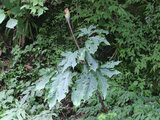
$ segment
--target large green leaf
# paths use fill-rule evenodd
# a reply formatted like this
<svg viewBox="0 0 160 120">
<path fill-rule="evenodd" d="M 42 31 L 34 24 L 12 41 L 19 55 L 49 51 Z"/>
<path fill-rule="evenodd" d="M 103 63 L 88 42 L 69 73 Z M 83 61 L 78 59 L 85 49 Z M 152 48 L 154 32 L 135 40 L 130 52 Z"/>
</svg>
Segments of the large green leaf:
<svg viewBox="0 0 160 120">
<path fill-rule="evenodd" d="M 90 37 L 89 40 L 86 41 L 85 44 L 86 47 L 91 54 L 93 54 L 97 51 L 99 44 L 103 42 L 107 45 L 110 45 L 108 41 L 104 38 L 99 36 L 93 36 L 95 37 Z"/>
<path fill-rule="evenodd" d="M 110 79 L 113 75 L 117 75 L 121 73 L 117 70 L 104 69 L 100 69 L 101 73 L 104 75 L 109 77 Z"/>
<path fill-rule="evenodd" d="M 0 9 L 0 24 L 3 22 L 6 16 L 4 12 L 5 11 Z"/>
<path fill-rule="evenodd" d="M 18 21 L 15 19 L 11 19 L 13 18 L 9 19 L 9 20 L 6 25 L 6 27 L 12 29 L 17 25 Z"/>
<path fill-rule="evenodd" d="M 96 28 L 96 26 L 91 25 L 88 29 L 86 28 L 81 28 L 80 30 L 81 32 L 78 37 L 82 37 L 82 36 L 86 35 L 90 36 L 92 34 L 92 30 Z"/>
<path fill-rule="evenodd" d="M 102 29 L 98 30 L 97 28 L 96 30 L 92 31 L 92 35 L 94 33 L 103 33 L 107 35 L 109 34 L 109 32 Z"/>
<path fill-rule="evenodd" d="M 119 61 L 115 61 L 117 62 L 111 61 L 110 62 L 106 62 L 106 63 L 100 66 L 100 70 L 101 72 L 104 76 L 108 76 L 110 78 L 114 75 L 120 74 L 121 73 L 113 68 L 121 62 Z"/>
<path fill-rule="evenodd" d="M 88 69 L 85 67 L 87 66 L 85 66 L 83 71 L 81 75 L 80 73 L 80 77 L 76 82 L 76 86 L 73 88 L 72 97 L 73 104 L 76 106 L 79 106 L 81 102 L 81 100 L 87 101 L 85 100 L 87 100 L 92 96 L 93 92 L 97 90 L 97 81 L 95 76 L 93 72 L 88 72 Z"/>
<path fill-rule="evenodd" d="M 81 28 L 80 30 L 81 32 L 78 37 L 82 37 L 82 36 L 86 35 L 90 36 L 95 33 L 99 33 L 103 34 L 101 33 L 108 35 L 108 31 L 107 31 L 100 29 L 100 30 L 95 28 L 97 27 L 92 25 L 87 29 L 88 28 Z"/>
<path fill-rule="evenodd" d="M 78 60 L 80 61 L 84 61 L 85 60 L 86 50 L 85 48 L 80 48 L 82 49 L 78 50 Z"/>
<path fill-rule="evenodd" d="M 92 57 L 88 51 L 87 52 L 86 58 L 88 65 L 89 65 L 91 70 L 96 71 L 98 67 L 98 62 Z"/>
<path fill-rule="evenodd" d="M 96 74 L 97 75 L 98 83 L 98 90 L 103 94 L 104 100 L 106 97 L 107 93 L 107 89 L 109 86 L 107 82 L 107 78 L 106 78 L 101 74 L 102 73 L 98 71 Z"/>
<path fill-rule="evenodd" d="M 52 75 L 51 73 L 50 75 L 46 74 L 47 75 L 41 76 L 43 77 L 39 79 L 41 80 L 36 84 L 36 90 L 40 90 L 45 88 L 45 86 L 49 81 Z"/>
<path fill-rule="evenodd" d="M 39 76 L 43 76 L 38 80 L 38 83 L 36 85 L 36 90 L 40 90 L 45 88 L 45 86 L 49 81 L 52 76 L 56 73 L 56 71 L 50 68 L 45 68 L 47 69 L 41 69 L 39 73 L 41 75 Z"/>
<path fill-rule="evenodd" d="M 87 40 L 85 43 L 85 45 L 88 50 L 91 54 L 93 54 L 97 51 L 99 43 L 97 42 L 99 41 L 95 41 Z"/>
<path fill-rule="evenodd" d="M 48 95 L 47 97 L 50 109 L 51 108 L 56 104 L 56 100 L 57 101 L 59 102 L 66 97 L 66 95 L 69 91 L 69 89 L 68 89 L 72 82 L 72 78 L 75 74 L 69 71 L 64 71 L 66 72 L 60 73 L 52 78 L 51 79 L 53 82 L 51 84 L 50 90 Z"/>
<path fill-rule="evenodd" d="M 104 63 L 106 64 L 101 65 L 101 68 L 113 68 L 121 62 L 119 61 L 115 61 L 117 62 L 111 61 L 109 62 Z"/>
<path fill-rule="evenodd" d="M 63 59 L 61 63 L 60 62 L 59 66 L 63 66 L 62 72 L 63 72 L 69 67 L 70 67 L 74 68 L 77 64 L 77 56 L 78 52 L 77 51 L 73 53 L 72 52 L 62 53 L 61 55 L 65 57 L 65 59 Z"/>
</svg>

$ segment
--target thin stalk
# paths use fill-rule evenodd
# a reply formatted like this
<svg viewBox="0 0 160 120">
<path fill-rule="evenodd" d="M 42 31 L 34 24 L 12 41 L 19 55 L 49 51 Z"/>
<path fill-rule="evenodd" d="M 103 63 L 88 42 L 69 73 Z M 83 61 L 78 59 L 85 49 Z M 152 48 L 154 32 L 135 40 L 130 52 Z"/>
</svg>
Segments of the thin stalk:
<svg viewBox="0 0 160 120">
<path fill-rule="evenodd" d="M 69 26 L 71 32 L 75 42 L 78 49 L 80 49 L 80 48 L 76 39 L 73 32 L 72 28 L 70 24 L 70 20 L 66 18 L 67 22 L 68 22 L 68 26 Z"/>
</svg>

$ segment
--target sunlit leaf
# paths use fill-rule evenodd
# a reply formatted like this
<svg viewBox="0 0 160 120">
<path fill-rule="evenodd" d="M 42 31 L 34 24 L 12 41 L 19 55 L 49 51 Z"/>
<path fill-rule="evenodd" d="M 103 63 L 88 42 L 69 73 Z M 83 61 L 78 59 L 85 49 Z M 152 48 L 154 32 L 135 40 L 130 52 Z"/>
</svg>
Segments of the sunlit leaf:
<svg viewBox="0 0 160 120">
<path fill-rule="evenodd" d="M 15 19 L 11 19 L 13 18 L 9 19 L 9 20 L 6 25 L 6 27 L 12 29 L 17 25 L 18 21 Z"/>
<path fill-rule="evenodd" d="M 100 44 L 101 43 L 103 42 L 104 43 L 107 45 L 110 45 L 108 41 L 104 38 L 99 36 L 93 36 L 95 37 L 90 37 L 89 40 L 86 41 L 85 44 L 86 47 L 91 54 L 93 54 L 97 51 L 98 47 Z"/>
<path fill-rule="evenodd" d="M 109 77 L 110 79 L 113 75 L 117 75 L 121 73 L 120 72 L 116 70 L 103 69 L 100 69 L 101 73 L 104 75 Z"/>
<path fill-rule="evenodd" d="M 4 10 L 0 9 L 0 24 L 3 22 L 6 16 L 4 12 Z"/>
<path fill-rule="evenodd" d="M 111 61 L 109 62 L 104 63 L 106 64 L 101 65 L 101 68 L 113 68 L 121 62 L 122 61 L 115 61 L 117 62 Z"/>
<path fill-rule="evenodd" d="M 80 74 L 80 78 L 76 81 L 76 86 L 73 88 L 72 97 L 73 104 L 76 106 L 79 106 L 81 102 L 81 100 L 87 101 L 85 100 L 87 100 L 91 97 L 93 93 L 97 88 L 97 81 L 94 75 L 94 73 L 90 72 L 89 73 L 86 67 L 84 67 L 84 69 L 81 75 Z"/>
<path fill-rule="evenodd" d="M 91 70 L 96 71 L 96 70 L 98 67 L 98 62 L 92 57 L 88 51 L 87 52 L 86 58 L 88 65 L 89 65 Z"/>
<path fill-rule="evenodd" d="M 78 60 L 80 61 L 84 61 L 85 60 L 86 50 L 84 49 L 80 49 L 78 52 L 78 56 L 79 56 Z"/>
<path fill-rule="evenodd" d="M 95 33 L 98 34 L 103 34 L 101 33 L 108 35 L 109 34 L 108 31 L 107 31 L 100 29 L 100 30 L 95 28 L 97 27 L 92 25 L 87 29 L 88 28 L 82 28 L 80 29 L 81 33 L 79 34 L 78 38 L 86 35 L 90 36 Z"/>
<path fill-rule="evenodd" d="M 41 16 L 43 14 L 44 10 L 41 8 L 39 8 L 38 11 L 38 16 Z"/>
<path fill-rule="evenodd" d="M 48 68 L 46 69 L 41 69 L 39 73 L 42 77 L 39 79 L 37 84 L 36 85 L 36 90 L 40 90 L 45 88 L 45 86 L 49 81 L 52 76 L 57 72 L 52 69 Z"/>
<path fill-rule="evenodd" d="M 104 99 L 106 98 L 107 93 L 107 89 L 109 86 L 107 82 L 107 78 L 106 78 L 101 74 L 102 73 L 98 71 L 96 74 L 97 75 L 98 83 L 98 88 L 99 90 L 102 94 Z"/>
<path fill-rule="evenodd" d="M 63 59 L 59 65 L 59 66 L 63 66 L 63 68 L 62 72 L 63 72 L 69 67 L 70 67 L 74 68 L 77 64 L 77 56 L 78 52 L 77 51 L 73 53 L 72 52 L 62 53 L 62 57 L 63 56 L 66 58 L 64 59 Z"/>
<path fill-rule="evenodd" d="M 47 97 L 48 99 L 49 107 L 52 108 L 56 103 L 57 100 L 59 102 L 66 97 L 66 95 L 69 91 L 68 87 L 69 89 L 69 87 L 72 83 L 72 77 L 76 75 L 75 74 L 69 71 L 67 71 L 62 73 L 61 73 L 54 77 L 53 76 L 51 80 L 54 82 L 51 83 L 51 87 L 49 93 Z"/>
</svg>

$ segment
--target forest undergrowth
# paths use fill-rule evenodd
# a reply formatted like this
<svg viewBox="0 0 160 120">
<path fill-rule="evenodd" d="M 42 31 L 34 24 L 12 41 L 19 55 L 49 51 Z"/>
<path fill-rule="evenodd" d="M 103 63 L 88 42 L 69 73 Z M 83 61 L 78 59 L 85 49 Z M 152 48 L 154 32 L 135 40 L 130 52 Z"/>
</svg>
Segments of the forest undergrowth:
<svg viewBox="0 0 160 120">
<path fill-rule="evenodd" d="M 0 120 L 160 120 L 160 114 L 160 62 L 160 4 L 159 0 L 116 0 L 60 0 L 2 0 L 0 3 Z"/>
</svg>

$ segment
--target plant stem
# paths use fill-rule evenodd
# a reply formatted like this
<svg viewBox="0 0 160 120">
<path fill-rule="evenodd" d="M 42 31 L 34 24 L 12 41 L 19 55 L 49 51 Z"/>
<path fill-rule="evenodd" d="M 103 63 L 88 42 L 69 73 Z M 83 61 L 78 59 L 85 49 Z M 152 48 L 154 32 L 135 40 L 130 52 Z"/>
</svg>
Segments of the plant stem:
<svg viewBox="0 0 160 120">
<path fill-rule="evenodd" d="M 108 112 L 106 106 L 105 106 L 102 98 L 99 91 L 97 89 L 96 92 L 98 96 L 98 97 L 103 109 L 103 112 L 107 114 Z"/>
<path fill-rule="evenodd" d="M 80 48 L 76 39 L 72 30 L 72 28 L 70 24 L 70 20 L 66 18 L 66 19 L 68 23 L 68 27 L 69 26 L 71 32 L 75 42 L 78 49 L 80 49 Z"/>
</svg>

